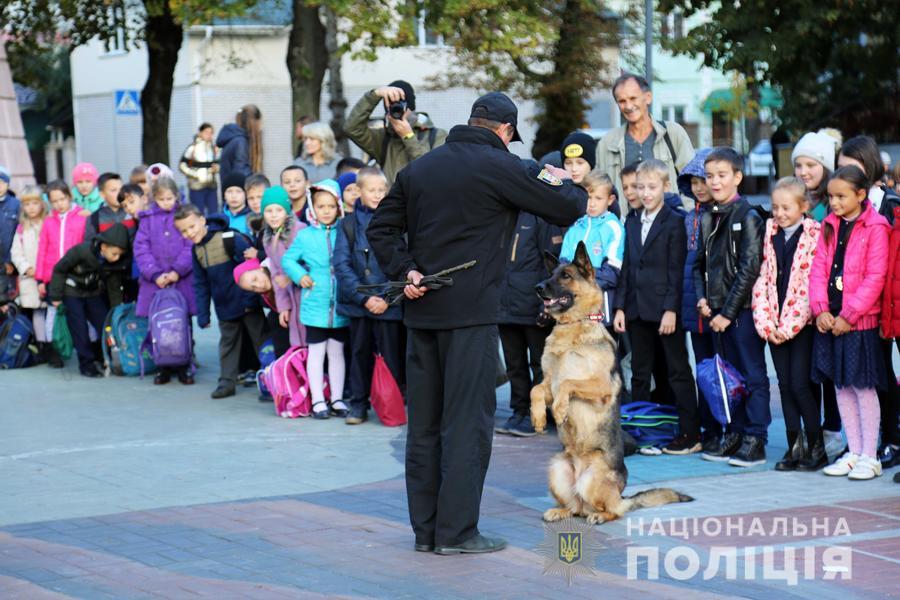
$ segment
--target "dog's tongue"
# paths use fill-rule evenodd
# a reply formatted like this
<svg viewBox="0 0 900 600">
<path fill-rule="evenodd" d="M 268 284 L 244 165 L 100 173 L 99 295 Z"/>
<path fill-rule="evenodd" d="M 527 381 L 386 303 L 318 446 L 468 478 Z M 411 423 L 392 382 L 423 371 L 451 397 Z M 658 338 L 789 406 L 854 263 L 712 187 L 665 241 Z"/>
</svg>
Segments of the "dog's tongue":
<svg viewBox="0 0 900 600">
<path fill-rule="evenodd" d="M 559 300 L 558 298 L 553 298 L 555 299 L 544 300 L 544 305 L 547 306 L 551 306 L 556 304 L 560 301 Z"/>
</svg>

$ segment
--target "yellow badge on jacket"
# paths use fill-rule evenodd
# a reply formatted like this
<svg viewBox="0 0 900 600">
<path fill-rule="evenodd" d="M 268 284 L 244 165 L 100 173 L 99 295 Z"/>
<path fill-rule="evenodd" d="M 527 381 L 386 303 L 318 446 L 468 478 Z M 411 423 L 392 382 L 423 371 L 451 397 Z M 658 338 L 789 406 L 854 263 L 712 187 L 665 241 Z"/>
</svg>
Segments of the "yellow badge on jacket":
<svg viewBox="0 0 900 600">
<path fill-rule="evenodd" d="M 555 175 L 551 173 L 546 169 L 542 169 L 538 175 L 537 174 L 537 179 L 543 182 L 553 186 L 562 186 L 563 182 L 560 178 Z"/>
</svg>

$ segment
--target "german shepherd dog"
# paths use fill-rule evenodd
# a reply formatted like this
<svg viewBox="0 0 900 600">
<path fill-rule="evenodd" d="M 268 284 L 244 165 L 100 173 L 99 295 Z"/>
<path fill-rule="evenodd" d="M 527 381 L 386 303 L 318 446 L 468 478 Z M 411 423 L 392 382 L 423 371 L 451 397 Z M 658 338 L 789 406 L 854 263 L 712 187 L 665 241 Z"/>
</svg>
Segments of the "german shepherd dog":
<svg viewBox="0 0 900 600">
<path fill-rule="evenodd" d="M 676 502 L 690 502 L 693 498 L 666 488 L 651 489 L 626 498 L 621 495 L 627 481 L 620 417 L 620 396 L 622 384 L 616 357 L 616 343 L 598 317 L 604 308 L 602 291 L 596 282 L 594 271 L 584 244 L 580 241 L 572 263 L 560 263 L 549 253 L 545 258 L 551 277 L 535 287 L 546 311 L 555 318 L 556 324 L 546 343 L 542 358 L 543 380 L 531 390 L 531 417 L 534 428 L 540 433 L 545 431 L 548 405 L 558 428 L 558 435 L 565 449 L 551 459 L 548 476 L 550 490 L 558 505 L 542 514 L 545 521 L 555 521 L 574 516 L 584 516 L 589 523 L 597 524 L 616 519 L 637 508 L 658 506 Z"/>
</svg>

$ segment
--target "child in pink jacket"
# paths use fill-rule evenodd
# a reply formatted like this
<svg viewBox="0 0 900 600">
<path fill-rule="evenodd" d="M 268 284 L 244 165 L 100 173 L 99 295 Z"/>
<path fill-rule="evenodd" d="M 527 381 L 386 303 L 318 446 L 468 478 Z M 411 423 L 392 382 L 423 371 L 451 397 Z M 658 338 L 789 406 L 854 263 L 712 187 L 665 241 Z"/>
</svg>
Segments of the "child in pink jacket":
<svg viewBox="0 0 900 600">
<path fill-rule="evenodd" d="M 796 177 L 786 177 L 778 181 L 772 192 L 772 218 L 766 222 L 760 275 L 753 288 L 752 305 L 754 324 L 759 335 L 768 342 L 777 376 L 787 434 L 788 450 L 774 468 L 780 471 L 816 471 L 827 463 L 820 421 L 819 399 L 814 395 L 810 380 L 813 333 L 809 294 L 809 278 L 816 247 L 820 236 L 820 225 L 806 216 L 809 206 L 804 183 Z M 806 443 L 800 436 L 805 428 Z"/>
<path fill-rule="evenodd" d="M 877 457 L 880 410 L 876 390 L 886 385 L 886 371 L 880 346 L 879 331 L 882 293 L 886 278 L 889 252 L 889 226 L 885 218 L 878 214 L 867 199 L 868 179 L 858 167 L 846 166 L 836 170 L 828 184 L 829 203 L 832 213 L 824 220 L 810 278 L 811 309 L 816 318 L 817 333 L 814 340 L 812 377 L 816 382 L 833 381 L 837 391 L 838 406 L 850 450 L 823 471 L 826 475 L 843 476 L 858 480 L 871 479 L 880 475 L 882 467 Z"/>
<path fill-rule="evenodd" d="M 39 288 L 42 297 L 46 297 L 46 286 L 52 278 L 54 266 L 65 254 L 68 250 L 84 241 L 85 228 L 88 218 L 83 209 L 74 203 L 71 191 L 64 181 L 56 180 L 47 184 L 47 194 L 53 211 L 43 224 L 39 238 L 35 272 L 35 279 L 40 283 Z"/>
</svg>

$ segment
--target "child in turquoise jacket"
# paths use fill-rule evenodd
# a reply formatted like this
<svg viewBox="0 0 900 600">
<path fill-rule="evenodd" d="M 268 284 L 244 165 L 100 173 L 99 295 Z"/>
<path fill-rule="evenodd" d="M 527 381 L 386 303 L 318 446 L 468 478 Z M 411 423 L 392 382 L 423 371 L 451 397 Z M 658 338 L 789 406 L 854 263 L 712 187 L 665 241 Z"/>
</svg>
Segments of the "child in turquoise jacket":
<svg viewBox="0 0 900 600">
<path fill-rule="evenodd" d="M 301 288 L 300 321 L 306 328 L 306 338 L 309 348 L 307 367 L 313 401 L 313 416 L 318 419 L 325 419 L 332 415 L 343 418 L 348 414 L 348 407 L 342 399 L 345 377 L 344 345 L 348 340 L 348 318 L 337 313 L 337 282 L 334 274 L 333 257 L 339 220 L 343 215 L 340 188 L 336 181 L 329 179 L 312 186 L 311 226 L 300 231 L 282 259 L 282 267 L 286 275 Z M 324 364 L 326 353 L 328 357 L 328 371 L 331 400 L 330 407 L 324 396 Z"/>
<path fill-rule="evenodd" d="M 559 259 L 567 261 L 573 260 L 578 243 L 584 241 L 595 273 L 596 281 L 604 291 L 604 322 L 608 323 L 611 319 L 609 314 L 614 301 L 613 294 L 616 287 L 624 255 L 625 233 L 622 223 L 608 208 L 617 201 L 615 188 L 608 176 L 593 171 L 584 177 L 581 185 L 587 189 L 589 196 L 587 214 L 580 218 L 569 228 L 564 237 Z"/>
</svg>

